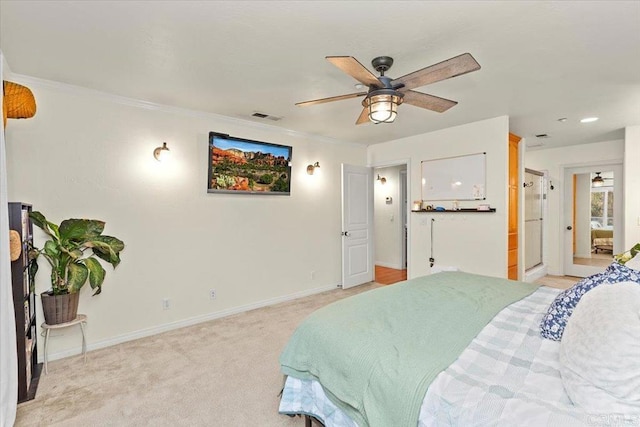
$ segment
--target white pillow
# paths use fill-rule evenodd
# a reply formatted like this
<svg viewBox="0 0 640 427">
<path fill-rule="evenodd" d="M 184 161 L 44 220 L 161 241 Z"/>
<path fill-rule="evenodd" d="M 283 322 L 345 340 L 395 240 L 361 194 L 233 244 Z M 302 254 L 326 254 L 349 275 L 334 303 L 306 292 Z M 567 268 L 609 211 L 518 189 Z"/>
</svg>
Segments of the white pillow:
<svg viewBox="0 0 640 427">
<path fill-rule="evenodd" d="M 640 284 L 632 282 L 621 282 L 599 286 L 584 295 L 574 310 L 566 326 L 560 345 L 560 371 L 565 389 L 572 402 L 590 414 L 633 413 L 640 413 Z"/>
<path fill-rule="evenodd" d="M 639 251 L 631 260 L 627 261 L 624 265 L 629 268 L 639 271 L 640 271 L 640 253 Z"/>
</svg>

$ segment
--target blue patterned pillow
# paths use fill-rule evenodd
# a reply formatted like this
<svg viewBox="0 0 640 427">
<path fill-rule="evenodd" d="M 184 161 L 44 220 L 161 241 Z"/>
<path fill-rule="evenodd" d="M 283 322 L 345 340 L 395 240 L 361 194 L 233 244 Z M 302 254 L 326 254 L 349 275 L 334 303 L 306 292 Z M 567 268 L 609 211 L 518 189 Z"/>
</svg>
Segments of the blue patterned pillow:
<svg viewBox="0 0 640 427">
<path fill-rule="evenodd" d="M 640 272 L 629 268 L 614 261 L 603 273 L 596 274 L 583 279 L 570 288 L 565 290 L 556 297 L 549 307 L 546 314 L 543 318 L 540 325 L 540 332 L 542 337 L 557 341 L 560 341 L 568 320 L 576 306 L 584 294 L 599 285 L 604 284 L 611 284 L 628 281 L 636 282 L 640 284 Z"/>
</svg>

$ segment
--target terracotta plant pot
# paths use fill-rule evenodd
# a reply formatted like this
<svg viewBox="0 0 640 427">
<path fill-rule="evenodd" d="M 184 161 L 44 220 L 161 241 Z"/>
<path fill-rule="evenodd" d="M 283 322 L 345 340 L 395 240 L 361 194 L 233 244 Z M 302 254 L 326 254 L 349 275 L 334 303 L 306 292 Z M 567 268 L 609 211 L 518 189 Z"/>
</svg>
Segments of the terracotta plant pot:
<svg viewBox="0 0 640 427">
<path fill-rule="evenodd" d="M 69 322 L 73 320 L 77 317 L 78 304 L 79 300 L 79 293 L 74 293 L 59 295 L 53 295 L 45 292 L 41 294 L 41 298 L 45 321 L 46 324 L 51 325 L 59 324 Z"/>
</svg>

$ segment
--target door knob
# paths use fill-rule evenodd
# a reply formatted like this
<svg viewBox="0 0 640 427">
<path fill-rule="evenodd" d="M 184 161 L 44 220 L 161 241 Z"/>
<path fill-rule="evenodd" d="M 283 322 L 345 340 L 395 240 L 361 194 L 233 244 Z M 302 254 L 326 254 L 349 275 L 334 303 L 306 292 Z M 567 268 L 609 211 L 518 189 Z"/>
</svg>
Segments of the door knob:
<svg viewBox="0 0 640 427">
<path fill-rule="evenodd" d="M 572 230 L 572 226 L 567 226 L 566 229 L 568 230 Z"/>
</svg>

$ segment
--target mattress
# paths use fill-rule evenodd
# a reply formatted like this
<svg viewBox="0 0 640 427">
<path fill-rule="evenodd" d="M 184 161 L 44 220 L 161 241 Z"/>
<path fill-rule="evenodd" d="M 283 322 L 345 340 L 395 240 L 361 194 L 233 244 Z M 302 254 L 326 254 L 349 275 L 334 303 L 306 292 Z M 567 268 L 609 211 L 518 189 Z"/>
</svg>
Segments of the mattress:
<svg viewBox="0 0 640 427">
<path fill-rule="evenodd" d="M 574 406 L 564 391 L 558 367 L 559 343 L 541 338 L 539 334 L 539 324 L 550 303 L 560 291 L 552 288 L 542 287 L 531 295 L 503 309 L 476 337 L 454 362 L 437 376 L 428 389 L 421 407 L 418 426 L 545 426 L 549 425 L 566 426 L 598 425 L 602 420 L 602 415 L 587 414 Z M 313 380 L 303 380 L 287 377 L 279 409 L 282 414 L 309 414 L 319 419 L 328 427 L 348 427 L 357 425 L 328 399 L 321 385 Z"/>
</svg>

